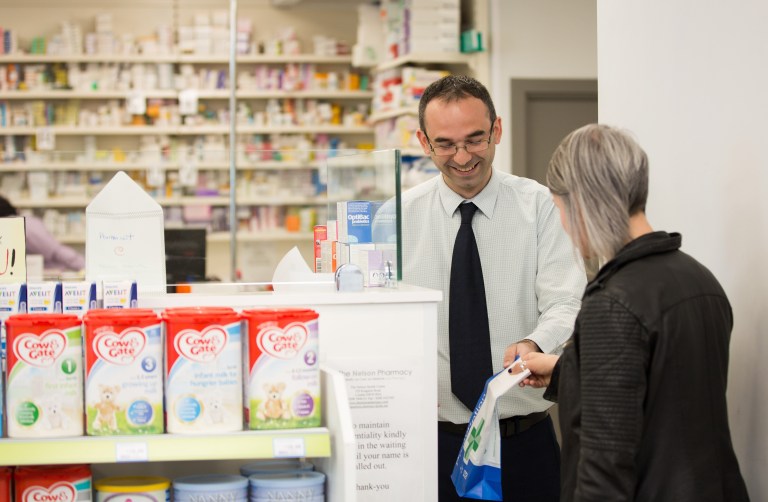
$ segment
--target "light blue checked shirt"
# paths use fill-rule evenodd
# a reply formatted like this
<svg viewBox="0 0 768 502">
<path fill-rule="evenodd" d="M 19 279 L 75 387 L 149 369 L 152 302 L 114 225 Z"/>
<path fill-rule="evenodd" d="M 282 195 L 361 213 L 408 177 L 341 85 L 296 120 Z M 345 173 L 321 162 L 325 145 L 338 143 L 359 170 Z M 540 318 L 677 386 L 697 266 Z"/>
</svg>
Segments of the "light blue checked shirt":
<svg viewBox="0 0 768 502">
<path fill-rule="evenodd" d="M 547 188 L 532 180 L 494 170 L 488 185 L 472 201 L 480 208 L 472 221 L 481 259 L 488 309 L 494 373 L 502 369 L 504 351 L 511 344 L 526 338 L 533 340 L 545 352 L 553 352 L 571 336 L 586 282 L 585 273 L 576 252 L 561 225 L 558 212 Z M 441 174 L 403 193 L 402 201 L 403 282 L 410 284 L 441 290 L 445 298 L 438 308 L 438 378 L 439 420 L 467 424 L 472 413 L 451 393 L 448 325 L 449 285 L 453 244 L 461 221 L 458 206 L 465 200 L 447 186 Z M 500 419 L 546 410 L 552 403 L 542 399 L 543 391 L 527 387 L 514 389 L 497 401 Z"/>
</svg>

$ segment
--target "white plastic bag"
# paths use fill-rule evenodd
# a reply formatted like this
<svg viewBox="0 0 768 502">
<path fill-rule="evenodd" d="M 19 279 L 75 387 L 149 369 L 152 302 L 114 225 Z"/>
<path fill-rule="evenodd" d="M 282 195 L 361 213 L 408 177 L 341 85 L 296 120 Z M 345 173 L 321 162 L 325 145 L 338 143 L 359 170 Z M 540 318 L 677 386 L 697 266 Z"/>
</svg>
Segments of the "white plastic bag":
<svg viewBox="0 0 768 502">
<path fill-rule="evenodd" d="M 513 375 L 505 369 L 488 379 L 469 422 L 462 446 L 457 459 L 451 478 L 459 496 L 475 499 L 498 501 L 502 501 L 500 436 L 498 415 L 496 407 L 496 400 L 531 374 L 529 370 Z"/>
</svg>

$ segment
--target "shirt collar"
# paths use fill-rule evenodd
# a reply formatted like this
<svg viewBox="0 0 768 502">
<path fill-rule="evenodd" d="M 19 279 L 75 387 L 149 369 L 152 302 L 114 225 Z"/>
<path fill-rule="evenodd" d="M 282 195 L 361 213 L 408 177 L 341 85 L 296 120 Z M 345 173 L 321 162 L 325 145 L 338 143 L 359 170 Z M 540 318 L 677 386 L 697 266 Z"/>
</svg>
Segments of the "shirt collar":
<svg viewBox="0 0 768 502">
<path fill-rule="evenodd" d="M 492 175 L 487 185 L 471 200 L 486 217 L 490 219 L 492 218 L 499 190 L 500 182 L 500 177 L 496 171 L 492 168 Z M 467 199 L 454 192 L 445 182 L 443 175 L 441 174 L 438 180 L 438 190 L 443 207 L 448 217 L 452 216 L 460 204 Z"/>
</svg>

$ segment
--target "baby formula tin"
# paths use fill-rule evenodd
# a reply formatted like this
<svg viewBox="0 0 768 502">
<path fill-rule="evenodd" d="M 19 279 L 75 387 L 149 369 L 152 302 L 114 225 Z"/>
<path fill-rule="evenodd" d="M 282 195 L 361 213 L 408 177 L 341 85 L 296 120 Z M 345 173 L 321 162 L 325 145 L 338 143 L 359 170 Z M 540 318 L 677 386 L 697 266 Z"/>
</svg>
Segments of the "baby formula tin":
<svg viewBox="0 0 768 502">
<path fill-rule="evenodd" d="M 310 309 L 287 308 L 283 309 L 253 309 L 244 311 L 243 316 L 247 323 L 246 398 L 246 421 L 250 429 L 274 429 L 316 427 L 321 424 L 320 401 L 320 385 L 318 355 L 318 313 Z"/>
<path fill-rule="evenodd" d="M 83 379 L 81 333 L 81 322 L 76 316 L 63 314 L 19 314 L 10 317 L 6 322 L 8 340 L 6 402 L 8 437 L 19 438 L 78 436 L 83 434 Z"/>
<path fill-rule="evenodd" d="M 170 479 L 158 476 L 122 476 L 101 479 L 94 482 L 96 497 L 96 502 L 170 502 Z"/>
<path fill-rule="evenodd" d="M 284 459 L 269 459 L 252 462 L 244 465 L 240 467 L 240 474 L 247 477 L 253 474 L 263 474 L 287 472 L 310 471 L 314 471 L 314 466 L 311 462 L 304 460 L 289 458 Z"/>
<path fill-rule="evenodd" d="M 230 308 L 212 307 L 166 309 L 162 314 L 166 335 L 166 431 L 173 433 L 206 433 L 243 430 L 242 410 L 243 391 L 242 382 L 242 344 L 240 315 Z"/>
<path fill-rule="evenodd" d="M 17 467 L 14 474 L 15 488 L 15 502 L 91 502 L 91 472 L 88 465 L 66 465 L 64 466 L 43 466 Z"/>
<path fill-rule="evenodd" d="M 325 498 L 324 494 L 325 474 L 314 471 L 295 472 L 256 474 L 249 476 L 250 502 L 262 502 L 284 500 L 314 502 L 323 502 Z"/>
<path fill-rule="evenodd" d="M 163 349 L 161 323 L 158 315 L 150 309 L 95 309 L 84 314 L 86 430 L 88 435 L 133 434 L 155 434 L 164 432 L 163 399 Z"/>
<path fill-rule="evenodd" d="M 203 475 L 199 476 L 186 476 L 173 480 L 173 502 L 246 502 L 248 495 L 248 481 L 245 477 L 234 475 Z"/>
<path fill-rule="evenodd" d="M 0 467 L 0 502 L 9 502 L 12 500 L 11 493 L 11 487 L 12 469 L 9 467 Z"/>
</svg>

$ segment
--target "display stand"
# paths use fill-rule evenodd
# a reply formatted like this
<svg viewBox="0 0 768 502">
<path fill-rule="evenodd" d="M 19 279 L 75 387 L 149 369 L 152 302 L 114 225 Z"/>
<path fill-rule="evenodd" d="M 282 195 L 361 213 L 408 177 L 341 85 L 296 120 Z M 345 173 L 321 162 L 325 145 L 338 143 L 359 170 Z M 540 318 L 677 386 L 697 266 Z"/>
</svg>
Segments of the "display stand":
<svg viewBox="0 0 768 502">
<path fill-rule="evenodd" d="M 325 371 L 324 384 L 325 410 L 349 406 L 351 419 L 340 412 L 324 418 L 331 437 L 330 457 L 319 459 L 318 467 L 329 474 L 328 499 L 335 502 L 408 500 L 413 501 L 436 501 L 437 495 L 437 306 L 442 297 L 441 292 L 402 284 L 397 288 L 371 288 L 359 293 L 324 292 L 255 294 L 237 293 L 237 285 L 219 286 L 208 284 L 199 289 L 217 292 L 140 297 L 140 306 L 159 310 L 169 307 L 192 306 L 229 306 L 235 308 L 298 306 L 310 307 L 320 313 L 320 361 Z M 346 389 L 340 384 L 342 373 L 346 381 Z"/>
</svg>

